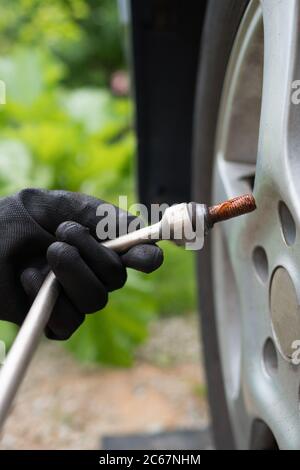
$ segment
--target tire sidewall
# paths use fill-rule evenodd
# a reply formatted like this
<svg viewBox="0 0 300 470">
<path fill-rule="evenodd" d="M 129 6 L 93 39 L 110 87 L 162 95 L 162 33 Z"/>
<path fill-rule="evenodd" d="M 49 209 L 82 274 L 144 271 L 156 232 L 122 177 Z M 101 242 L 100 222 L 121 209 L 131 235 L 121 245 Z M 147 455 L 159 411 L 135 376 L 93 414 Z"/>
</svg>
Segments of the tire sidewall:
<svg viewBox="0 0 300 470">
<path fill-rule="evenodd" d="M 198 202 L 210 203 L 212 198 L 212 183 L 216 129 L 222 92 L 227 66 L 234 41 L 240 23 L 248 4 L 250 0 L 209 0 L 202 37 L 197 84 L 194 117 L 193 140 L 193 161 L 192 186 L 194 200 Z M 210 237 L 207 237 L 205 248 L 197 254 L 197 268 L 198 286 L 202 341 L 208 390 L 208 397 L 210 406 L 214 441 L 217 449 L 235 449 L 235 444 L 226 401 L 218 343 L 212 282 L 212 247 Z"/>
</svg>

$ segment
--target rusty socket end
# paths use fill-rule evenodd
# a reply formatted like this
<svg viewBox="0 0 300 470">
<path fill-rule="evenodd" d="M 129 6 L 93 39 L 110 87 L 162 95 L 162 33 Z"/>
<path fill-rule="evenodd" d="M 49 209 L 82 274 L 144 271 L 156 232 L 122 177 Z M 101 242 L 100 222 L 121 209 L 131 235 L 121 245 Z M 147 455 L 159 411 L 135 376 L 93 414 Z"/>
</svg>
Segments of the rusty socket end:
<svg viewBox="0 0 300 470">
<path fill-rule="evenodd" d="M 211 228 L 215 223 L 233 218 L 253 211 L 256 209 L 256 205 L 255 200 L 252 194 L 246 194 L 226 201 L 217 205 L 210 207 L 208 206 L 206 219 L 209 227 Z"/>
</svg>

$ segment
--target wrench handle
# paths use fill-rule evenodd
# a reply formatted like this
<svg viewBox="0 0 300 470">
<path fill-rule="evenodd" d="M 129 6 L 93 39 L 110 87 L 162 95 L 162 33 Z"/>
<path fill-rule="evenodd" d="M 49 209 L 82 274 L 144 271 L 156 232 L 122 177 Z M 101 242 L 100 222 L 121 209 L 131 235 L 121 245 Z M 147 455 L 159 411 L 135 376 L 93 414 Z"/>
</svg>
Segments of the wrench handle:
<svg viewBox="0 0 300 470">
<path fill-rule="evenodd" d="M 47 276 L 26 317 L 3 365 L 0 372 L 0 430 L 3 425 L 8 414 L 12 403 L 15 396 L 25 374 L 27 368 L 38 345 L 40 338 L 49 319 L 59 294 L 60 290 L 60 286 L 53 272 L 50 272 Z"/>
</svg>

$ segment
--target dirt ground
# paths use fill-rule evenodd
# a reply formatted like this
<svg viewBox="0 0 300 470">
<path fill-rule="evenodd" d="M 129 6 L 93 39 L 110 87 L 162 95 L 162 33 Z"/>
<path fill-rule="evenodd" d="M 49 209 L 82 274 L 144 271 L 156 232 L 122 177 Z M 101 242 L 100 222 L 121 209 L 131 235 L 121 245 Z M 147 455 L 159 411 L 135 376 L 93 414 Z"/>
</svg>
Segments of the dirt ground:
<svg viewBox="0 0 300 470">
<path fill-rule="evenodd" d="M 80 364 L 74 360 L 61 344 L 53 342 L 42 343 L 31 366 L 3 432 L 0 442 L 0 449 L 100 449 L 103 435 L 123 434 L 141 432 L 153 432 L 178 429 L 197 429 L 205 426 L 208 420 L 208 414 L 205 396 L 206 392 L 200 359 L 197 319 L 192 315 L 182 317 L 175 317 L 157 321 L 153 324 L 149 341 L 139 349 L 135 365 L 129 369 L 106 368 Z"/>
</svg>

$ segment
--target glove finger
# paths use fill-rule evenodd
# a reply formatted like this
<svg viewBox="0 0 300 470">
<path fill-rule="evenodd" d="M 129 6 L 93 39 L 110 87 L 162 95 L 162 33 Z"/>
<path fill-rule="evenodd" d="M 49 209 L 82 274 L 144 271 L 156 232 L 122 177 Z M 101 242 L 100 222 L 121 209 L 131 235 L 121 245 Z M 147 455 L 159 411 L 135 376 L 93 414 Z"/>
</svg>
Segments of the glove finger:
<svg viewBox="0 0 300 470">
<path fill-rule="evenodd" d="M 110 292 L 120 288 L 125 284 L 127 276 L 126 269 L 122 262 L 120 257 L 114 252 L 103 246 L 90 235 L 89 230 L 76 222 L 69 221 L 61 224 L 56 231 L 56 236 L 59 241 L 67 243 L 77 248 L 81 256 L 88 266 L 107 288 Z"/>
<path fill-rule="evenodd" d="M 121 257 L 122 261 L 126 267 L 132 268 L 139 271 L 146 273 L 150 273 L 159 268 L 163 262 L 163 252 L 157 245 L 153 244 L 142 244 L 131 248 L 124 254 Z"/>
<path fill-rule="evenodd" d="M 46 325 L 45 334 L 49 339 L 64 340 L 68 339 L 81 324 L 84 320 L 85 316 L 75 308 L 63 293 L 61 293 L 56 303 L 47 326 Z M 45 273 L 35 268 L 28 268 L 21 274 L 21 283 L 31 302 L 33 302 L 43 283 L 45 277 Z"/>
<path fill-rule="evenodd" d="M 108 300 L 108 293 L 106 288 L 91 270 L 81 257 L 79 252 L 76 247 L 63 242 L 55 242 L 48 248 L 47 255 L 48 263 L 63 287 L 66 294 L 72 303 L 82 313 L 92 313 L 103 308 L 106 304 Z"/>
<path fill-rule="evenodd" d="M 25 189 L 18 193 L 23 204 L 33 219 L 41 226 L 50 233 L 54 234 L 58 226 L 63 222 L 67 220 L 73 220 L 87 227 L 91 230 L 91 234 L 96 238 L 96 230 L 97 224 L 103 215 L 97 215 L 97 209 L 103 205 L 105 201 L 84 194 L 73 192 L 59 190 Z M 135 217 L 111 204 L 108 204 L 110 210 L 114 209 L 117 223 L 117 232 L 120 224 L 126 228 Z"/>
<path fill-rule="evenodd" d="M 84 321 L 85 315 L 77 310 L 67 297 L 63 294 L 61 294 L 58 299 L 52 314 L 45 331 L 46 336 L 50 339 L 59 340 L 65 340 L 71 337 L 73 333 L 77 330 Z"/>
</svg>

